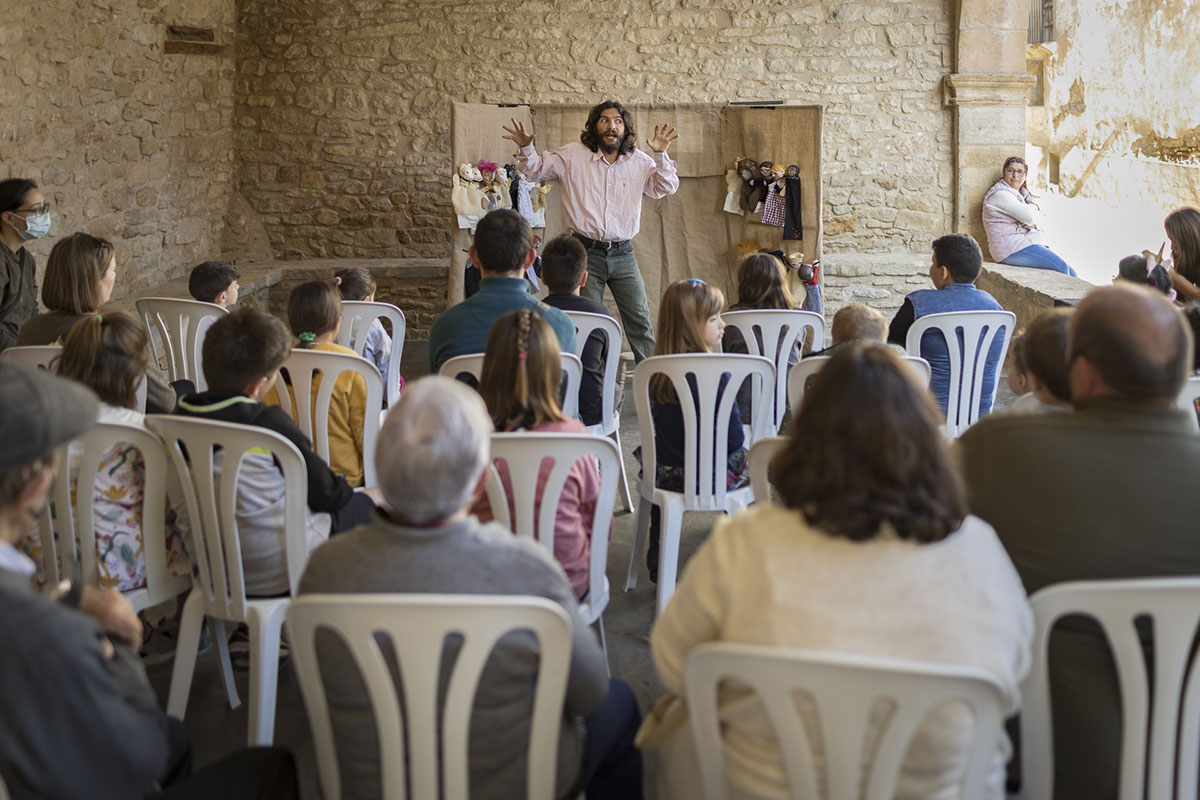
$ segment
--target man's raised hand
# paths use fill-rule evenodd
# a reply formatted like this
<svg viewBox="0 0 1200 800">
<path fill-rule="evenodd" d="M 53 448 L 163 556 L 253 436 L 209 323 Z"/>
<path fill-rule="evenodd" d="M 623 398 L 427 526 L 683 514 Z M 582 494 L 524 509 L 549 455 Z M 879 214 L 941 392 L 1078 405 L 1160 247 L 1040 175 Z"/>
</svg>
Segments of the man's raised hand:
<svg viewBox="0 0 1200 800">
<path fill-rule="evenodd" d="M 665 153 L 672 142 L 678 138 L 675 127 L 668 125 L 664 125 L 660 126 L 656 125 L 654 136 L 647 139 L 647 144 L 655 153 Z"/>
<path fill-rule="evenodd" d="M 501 126 L 509 134 L 501 137 L 513 141 L 519 148 L 523 148 L 533 142 L 536 134 L 527 133 L 522 123 L 511 118 L 512 128 Z"/>
</svg>

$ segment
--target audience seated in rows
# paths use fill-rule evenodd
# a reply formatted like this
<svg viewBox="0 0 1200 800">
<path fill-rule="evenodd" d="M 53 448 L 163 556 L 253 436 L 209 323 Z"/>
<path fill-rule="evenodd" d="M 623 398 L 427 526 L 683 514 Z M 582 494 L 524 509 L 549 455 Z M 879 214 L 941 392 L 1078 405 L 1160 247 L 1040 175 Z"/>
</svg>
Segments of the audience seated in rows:
<svg viewBox="0 0 1200 800">
<path fill-rule="evenodd" d="M 136 653 L 143 629 L 129 602 L 116 591 L 76 583 L 56 602 L 33 591 L 34 564 L 15 547 L 30 519 L 44 513 L 58 460 L 54 449 L 86 431 L 99 414 L 95 395 L 77 383 L 0 359 L 0 436 L 7 445 L 0 452 L 0 602 L 5 612 L 0 618 L 0 672 L 4 677 L 0 700 L 0 773 L 13 800 L 32 798 L 232 798 L 293 799 L 299 797 L 293 755 L 279 747 L 238 751 L 191 776 L 191 741 L 184 723 L 163 714 Z"/>
<path fill-rule="evenodd" d="M 1036 317 L 1025 332 L 1011 341 L 1010 350 L 1013 354 L 1008 379 L 1010 390 L 1018 397 L 1010 409 L 1017 413 L 1040 413 L 1070 410 L 1070 394 L 1067 357 L 1067 332 L 1073 309 L 1059 308 L 1046 311 Z"/>
<path fill-rule="evenodd" d="M 489 437 L 494 427 L 482 400 L 471 389 L 450 379 L 432 376 L 413 382 L 386 419 L 380 437 L 377 464 L 385 506 L 372 514 L 369 524 L 332 539 L 313 554 L 301 580 L 300 593 L 380 593 L 384 592 L 535 595 L 560 603 L 573 619 L 571 664 L 558 747 L 557 797 L 574 797 L 584 790 L 589 798 L 641 798 L 642 792 L 641 754 L 631 744 L 639 722 L 635 698 L 627 685 L 607 678 L 604 657 L 595 635 L 579 617 L 575 595 L 561 568 L 539 544 L 518 538 L 494 523 L 482 524 L 467 512 L 476 486 L 489 461 Z M 470 788 L 473 799 L 524 797 L 529 724 L 538 657 L 535 641 L 516 633 L 503 637 L 484 668 L 470 724 Z M 356 679 L 352 658 L 337 639 L 318 641 L 318 656 L 325 665 L 326 685 L 338 745 L 357 756 L 340 774 L 348 797 L 378 796 L 380 776 L 377 741 L 365 689 Z"/>
<path fill-rule="evenodd" d="M 239 271 L 231 264 L 221 261 L 206 261 L 193 268 L 189 276 L 189 292 L 195 300 L 214 304 L 227 308 L 236 304 L 239 296 Z"/>
<path fill-rule="evenodd" d="M 574 354 L 576 350 L 575 327 L 564 313 L 541 302 L 529 292 L 529 285 L 524 276 L 526 269 L 536 257 L 530 226 L 516 211 L 502 209 L 486 214 L 478 224 L 473 244 L 469 250 L 470 259 L 479 266 L 483 276 L 477 293 L 440 314 L 431 329 L 429 341 L 430 374 L 436 374 L 444 362 L 455 356 L 483 353 L 492 325 L 500 316 L 513 310 L 531 308 L 545 318 L 557 335 L 561 351 Z"/>
<path fill-rule="evenodd" d="M 1068 374 L 1072 413 L 995 415 L 976 423 L 959 439 L 971 511 L 994 526 L 1029 593 L 1062 581 L 1200 574 L 1200 542 L 1195 533 L 1200 511 L 1194 484 L 1200 469 L 1200 442 L 1185 411 L 1175 408 L 1175 399 L 1191 369 L 1193 343 L 1183 320 L 1163 294 L 1126 284 L 1093 289 L 1078 305 L 1068 325 Z M 1056 798 L 1115 798 L 1120 751 L 1121 711 L 1111 653 L 1093 622 L 1076 618 L 1062 622 L 1050 642 Z"/>
<path fill-rule="evenodd" d="M 549 292 L 544 300 L 545 304 L 563 311 L 575 311 L 611 316 L 604 304 L 581 297 L 581 289 L 588 281 L 587 262 L 587 250 L 579 239 L 571 234 L 563 234 L 551 240 L 545 245 L 542 255 L 542 277 Z M 579 395 L 580 418 L 587 427 L 605 422 L 602 418 L 604 372 L 608 354 L 609 343 L 605 335 L 597 331 L 590 335 L 582 350 L 581 359 L 583 370 Z M 622 397 L 622 387 L 619 380 L 615 390 L 614 408 L 620 408 Z M 613 346 L 621 346 L 618 341 Z"/>
<path fill-rule="evenodd" d="M 966 493 L 939 433 L 940 415 L 909 367 L 887 348 L 853 342 L 839 349 L 822 371 L 794 420 L 790 437 L 771 467 L 784 507 L 760 506 L 720 522 L 688 563 L 676 593 L 651 633 L 651 649 L 657 672 L 668 691 L 682 695 L 687 657 L 701 643 L 723 641 L 901 658 L 980 668 L 1001 686 L 1010 711 L 1019 708 L 1019 683 L 1029 669 L 1033 625 L 1031 611 L 1013 566 L 988 523 L 968 514 Z M 788 786 L 770 724 L 756 696 L 729 688 L 720 698 L 728 780 L 737 797 L 783 797 Z M 904 761 L 896 798 L 956 797 L 972 732 L 969 712 L 961 706 L 942 706 L 921 725 Z M 683 725 L 666 738 L 658 758 L 659 798 L 700 798 L 690 727 Z M 994 752 L 987 798 L 1003 800 L 1006 740 Z"/>
<path fill-rule="evenodd" d="M 909 294 L 890 324 L 887 341 L 905 348 L 908 331 L 915 321 L 928 314 L 963 311 L 988 310 L 1002 310 L 1002 306 L 987 292 L 976 288 L 974 284 L 982 269 L 982 254 L 977 243 L 967 234 L 949 234 L 934 240 L 929 276 L 935 288 L 918 290 Z M 950 375 L 950 360 L 947 345 L 940 333 L 929 331 L 922 336 L 919 353 L 930 363 L 932 374 L 930 388 L 944 415 L 947 409 Z M 986 359 L 979 414 L 990 413 L 1004 341 L 998 336 L 993 342 Z"/>
<path fill-rule="evenodd" d="M 489 337 L 479 386 L 479 390 L 497 431 L 518 431 L 583 434 L 588 431 L 581 421 L 564 417 L 558 403 L 562 376 L 560 353 L 554 333 L 543 319 L 529 308 L 506 314 L 496 322 Z M 554 536 L 554 555 L 565 571 L 576 597 L 582 599 L 588 592 L 592 529 L 591 525 L 600 489 L 600 478 L 594 461 L 590 458 L 577 460 L 568 473 L 557 508 Z M 478 498 L 470 511 L 482 522 L 490 522 L 494 516 L 481 482 Z M 543 494 L 554 464 L 548 460 L 540 466 L 535 504 L 540 510 Z M 513 507 L 510 465 L 500 462 L 495 466 L 508 496 L 509 508 Z"/>
<path fill-rule="evenodd" d="M 282 409 L 259 401 L 272 385 L 291 348 L 291 338 L 280 320 L 255 308 L 241 307 L 215 321 L 206 335 L 201 356 L 208 391 L 183 398 L 178 405 L 182 415 L 262 427 L 284 436 L 299 449 L 307 467 L 307 540 L 310 551 L 331 535 L 367 521 L 377 495 L 374 491 L 356 492 L 315 453 L 309 440 Z M 283 543 L 284 498 L 282 473 L 269 455 L 250 453 L 243 462 L 238 483 L 238 520 L 247 595 L 276 596 L 288 592 Z"/>
<path fill-rule="evenodd" d="M 79 232 L 58 240 L 51 251 L 43 278 L 42 301 L 48 310 L 33 317 L 21 327 L 17 342 L 19 346 L 61 344 L 71 327 L 84 318 L 95 315 L 110 299 L 115 285 L 117 266 L 113 244 L 107 240 Z M 176 393 L 161 375 L 156 365 L 150 364 L 147 373 L 147 413 L 170 413 L 176 405 Z"/>
<path fill-rule="evenodd" d="M 884 343 L 888 332 L 888 323 L 881 313 L 875 309 L 860 303 L 851 303 L 841 308 L 834 314 L 831 325 L 831 347 L 809 354 L 813 356 L 831 356 L 840 348 L 851 342 L 862 341 Z M 902 357 L 907 353 L 903 346 L 887 343 L 886 347 Z"/>
</svg>

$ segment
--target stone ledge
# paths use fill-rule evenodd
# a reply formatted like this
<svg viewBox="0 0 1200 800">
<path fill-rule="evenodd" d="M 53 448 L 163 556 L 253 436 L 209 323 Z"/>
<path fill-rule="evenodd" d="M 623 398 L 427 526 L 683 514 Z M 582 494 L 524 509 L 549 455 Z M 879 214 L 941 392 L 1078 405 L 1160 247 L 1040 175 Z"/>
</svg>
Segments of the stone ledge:
<svg viewBox="0 0 1200 800">
<path fill-rule="evenodd" d="M 1039 314 L 1054 307 L 1073 306 L 1094 286 L 1089 282 L 1053 271 L 985 262 L 982 273 L 976 285 L 992 294 L 1004 308 L 1017 314 L 1017 330 L 1024 329 Z"/>
</svg>

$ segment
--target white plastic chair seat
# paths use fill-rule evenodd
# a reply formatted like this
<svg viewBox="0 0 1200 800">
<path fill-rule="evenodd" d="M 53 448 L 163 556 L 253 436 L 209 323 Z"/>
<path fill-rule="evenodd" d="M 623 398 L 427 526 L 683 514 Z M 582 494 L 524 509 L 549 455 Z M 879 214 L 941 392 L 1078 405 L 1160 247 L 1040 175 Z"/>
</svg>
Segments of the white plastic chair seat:
<svg viewBox="0 0 1200 800">
<path fill-rule="evenodd" d="M 213 623 L 213 638 L 217 646 L 230 707 L 237 707 L 239 701 L 229 664 L 223 621 L 245 622 L 251 634 L 249 740 L 251 746 L 270 745 L 273 734 L 280 637 L 285 612 L 297 587 L 308 556 L 306 537 L 307 471 L 299 449 L 283 436 L 259 427 L 167 415 L 147 415 L 145 424 L 165 440 L 172 465 L 180 475 L 192 530 L 192 555 L 199 574 L 184 605 L 166 712 L 182 720 L 186 711 L 200 635 L 200 626 L 206 615 Z M 284 487 L 284 553 L 289 591 L 285 597 L 247 598 L 237 520 L 238 477 L 244 456 L 253 451 L 271 453 L 282 474 Z"/>
<path fill-rule="evenodd" d="M 1181 409 L 1189 412 L 1190 416 L 1191 422 L 1195 430 L 1200 431 L 1200 421 L 1197 420 L 1195 403 L 1200 397 L 1200 376 L 1192 376 L 1185 383 L 1180 393 L 1177 398 L 1177 406 Z"/>
<path fill-rule="evenodd" d="M 979 419 L 988 355 L 996 339 L 1000 337 L 1000 351 L 994 367 L 994 377 L 989 404 L 993 404 L 1008 346 L 1015 324 L 1015 315 L 1007 311 L 963 311 L 957 312 L 930 314 L 918 318 L 908 330 L 905 350 L 912 356 L 921 356 L 921 340 L 926 331 L 936 331 L 947 345 L 950 367 L 946 416 L 946 434 L 955 438 Z"/>
<path fill-rule="evenodd" d="M 1189 663 L 1193 640 L 1200 625 L 1200 577 L 1065 582 L 1041 589 L 1030 598 L 1035 620 L 1032 668 L 1022 687 L 1023 709 L 1020 718 L 1022 766 L 1022 797 L 1034 800 L 1051 799 L 1054 767 L 1048 647 L 1054 623 L 1069 615 L 1085 615 L 1100 624 L 1115 659 L 1121 696 L 1122 738 L 1118 800 L 1180 800 L 1197 797 L 1197 769 L 1200 764 L 1200 674 L 1194 661 Z M 1134 624 L 1140 618 L 1147 618 L 1153 629 L 1153 678 L 1148 679 L 1143 645 Z"/>
<path fill-rule="evenodd" d="M 383 389 L 381 376 L 375 365 L 357 355 L 295 348 L 283 364 L 290 386 L 281 371 L 276 380 L 275 387 L 281 407 L 291 417 L 295 411 L 295 422 L 313 443 L 318 455 L 328 463 L 330 459 L 329 426 L 332 397 L 339 379 L 344 372 L 350 371 L 362 377 L 366 387 L 362 449 L 363 485 L 368 487 L 377 485 L 374 458 L 383 407 Z M 319 378 L 320 384 L 315 404 L 313 400 L 312 384 Z"/>
<path fill-rule="evenodd" d="M 815 348 L 823 346 L 825 331 L 825 321 L 822 315 L 812 311 L 775 309 L 777 310 L 748 310 L 728 311 L 721 315 L 726 324 L 737 329 L 745 341 L 748 354 L 765 357 L 774 364 L 776 380 L 773 386 L 772 421 L 765 435 L 774 435 L 782 424 L 787 405 L 787 383 L 790 365 L 790 356 L 796 343 L 803 344 L 808 333 Z M 753 403 L 757 406 L 759 393 L 764 388 L 755 380 L 752 386 Z"/>
<path fill-rule="evenodd" d="M 794 416 L 798 413 L 810 378 L 819 372 L 832 356 L 811 356 L 803 359 L 793 366 L 787 382 L 788 406 Z M 911 367 L 925 386 L 929 385 L 931 374 L 931 369 L 928 361 L 918 356 L 903 356 L 904 362 Z"/>
<path fill-rule="evenodd" d="M 560 353 L 565 382 L 563 412 L 566 417 L 578 418 L 578 397 L 582 374 L 582 365 L 578 357 L 572 353 Z M 444 362 L 438 371 L 439 376 L 457 379 L 460 374 L 470 374 L 478 384 L 482 373 L 484 354 L 468 354 L 453 357 Z"/>
<path fill-rule="evenodd" d="M 965 701 L 973 712 L 974 730 L 962 791 L 954 795 L 963 798 L 984 798 L 987 775 L 1000 737 L 1005 702 L 1000 688 L 989 674 L 978 669 L 912 661 L 743 644 L 717 643 L 698 646 L 688 658 L 685 675 L 686 695 L 699 767 L 707 800 L 724 800 L 728 797 L 717 695 L 720 684 L 728 678 L 753 690 L 772 725 L 783 759 L 791 797 L 837 800 L 892 800 L 905 753 L 915 731 L 932 708 L 949 700 Z M 811 697 L 816 713 L 812 715 L 823 753 L 826 794 L 821 794 L 812 741 L 793 697 L 800 691 Z M 872 762 L 864 767 L 863 754 L 872 727 L 872 706 L 881 698 L 896 704 L 893 712 L 880 727 Z"/>
<path fill-rule="evenodd" d="M 554 800 L 557 764 L 557 746 L 571 653 L 571 620 L 560 606 L 543 598 L 515 596 L 400 594 L 328 595 L 314 594 L 295 600 L 288 611 L 287 622 L 294 662 L 312 730 L 322 795 L 328 800 L 341 800 L 342 788 L 329 706 L 317 656 L 316 633 L 323 630 L 335 635 L 347 646 L 370 696 L 380 750 L 381 793 L 384 800 L 467 800 L 469 787 L 468 729 L 476 690 L 482 671 L 498 640 L 512 630 L 530 630 L 537 638 L 541 655 L 534 692 L 528 759 L 528 799 Z M 437 704 L 440 670 L 445 639 L 452 634 L 463 638 L 440 713 Z M 403 680 L 399 692 L 379 641 L 390 638 Z M 405 713 L 401 714 L 400 691 Z"/>
<path fill-rule="evenodd" d="M 207 386 L 202 367 L 202 345 L 209 326 L 228 310 L 216 304 L 177 298 L 147 297 L 135 300 L 136 311 L 141 314 L 149 332 L 151 345 L 155 361 L 162 361 L 165 356 L 170 381 L 190 380 L 199 392 L 205 391 Z M 160 352 L 158 343 L 153 333 L 157 330 L 165 353 Z"/>
<path fill-rule="evenodd" d="M 401 309 L 390 303 L 358 301 L 343 301 L 341 322 L 337 338 L 337 344 L 354 349 L 360 357 L 364 357 L 368 331 L 375 320 L 384 320 L 390 323 L 392 332 L 387 374 L 382 376 L 388 408 L 393 408 L 399 397 L 400 368 L 406 333 L 406 319 Z"/>
<path fill-rule="evenodd" d="M 736 403 L 737 388 L 746 380 L 761 381 L 764 386 L 773 386 L 774 369 L 769 360 L 758 356 L 718 354 L 689 354 L 649 357 L 636 366 L 634 377 L 634 390 L 642 447 L 642 472 L 634 540 L 625 590 L 636 588 L 640 561 L 644 557 L 652 505 L 660 507 L 661 539 L 656 612 L 660 615 L 674 592 L 683 513 L 690 511 L 721 511 L 729 513 L 744 509 L 754 500 L 750 486 L 727 491 L 728 424 Z M 678 492 L 656 487 L 657 452 L 649 386 L 653 375 L 665 375 L 679 396 L 685 431 L 684 454 L 684 491 Z M 751 428 L 761 437 L 772 419 L 771 394 L 763 392 L 753 410 Z M 699 404 L 688 400 L 694 397 L 687 376 L 694 376 Z M 718 392 L 723 374 L 729 377 L 718 404 Z"/>
<path fill-rule="evenodd" d="M 617 320 L 606 315 L 568 310 L 564 312 L 575 325 L 577 336 L 576 356 L 582 359 L 584 349 L 594 332 L 605 337 L 607 348 L 602 384 L 602 403 L 601 422 L 587 427 L 590 433 L 611 437 L 621 453 L 620 432 L 620 407 L 615 404 L 616 385 L 621 356 L 622 332 Z M 629 511 L 633 508 L 623 456 L 619 461 L 621 498 L 624 510 Z"/>
</svg>

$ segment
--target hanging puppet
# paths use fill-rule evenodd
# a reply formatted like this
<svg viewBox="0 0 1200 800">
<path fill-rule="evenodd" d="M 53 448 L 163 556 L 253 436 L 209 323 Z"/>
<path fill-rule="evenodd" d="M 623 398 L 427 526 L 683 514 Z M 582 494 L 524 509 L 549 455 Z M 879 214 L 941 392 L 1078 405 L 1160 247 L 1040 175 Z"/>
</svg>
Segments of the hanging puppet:
<svg viewBox="0 0 1200 800">
<path fill-rule="evenodd" d="M 785 168 L 783 164 L 776 163 L 771 165 L 770 178 L 762 211 L 761 224 L 782 228 L 784 224 L 784 202 L 783 197 Z"/>
<path fill-rule="evenodd" d="M 729 213 L 743 215 L 748 209 L 748 199 L 751 187 L 749 182 L 755 177 L 757 169 L 755 163 L 752 158 L 740 157 L 734 161 L 733 167 L 726 172 L 727 192 L 723 210 Z"/>
<path fill-rule="evenodd" d="M 823 314 L 823 302 L 819 278 L 820 259 L 816 259 L 810 264 L 803 264 L 803 253 L 795 252 L 787 254 L 786 260 L 789 267 L 797 271 L 799 277 L 806 287 L 806 296 L 800 309 Z"/>
<path fill-rule="evenodd" d="M 801 211 L 801 185 L 798 166 L 793 164 L 787 167 L 784 178 L 784 187 L 781 193 L 784 203 L 783 240 L 803 240 L 803 233 Z"/>
<path fill-rule="evenodd" d="M 478 169 L 468 163 L 462 163 L 452 179 L 453 188 L 451 197 L 459 227 L 474 232 L 480 216 L 488 209 L 489 203 L 483 194 L 481 187 L 482 176 Z"/>
<path fill-rule="evenodd" d="M 506 176 L 496 163 L 481 159 L 476 166 L 481 178 L 481 190 L 489 202 L 488 209 L 493 210 L 499 208 L 511 208 L 511 199 L 509 195 Z"/>
<path fill-rule="evenodd" d="M 754 216 L 761 215 L 765 204 L 768 188 L 772 182 L 771 174 L 773 163 L 769 161 L 762 161 L 758 167 L 758 175 L 751 180 L 751 199 Z"/>
</svg>

